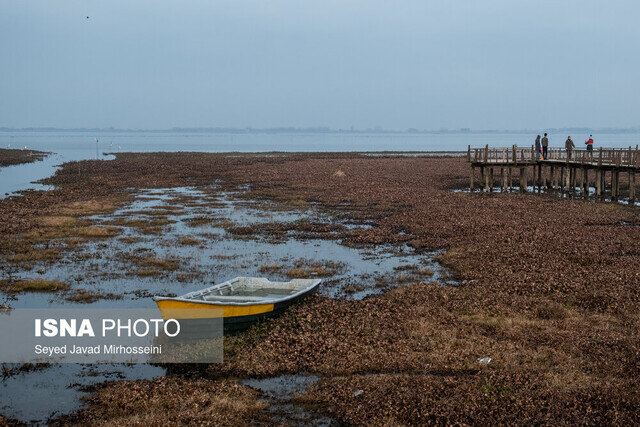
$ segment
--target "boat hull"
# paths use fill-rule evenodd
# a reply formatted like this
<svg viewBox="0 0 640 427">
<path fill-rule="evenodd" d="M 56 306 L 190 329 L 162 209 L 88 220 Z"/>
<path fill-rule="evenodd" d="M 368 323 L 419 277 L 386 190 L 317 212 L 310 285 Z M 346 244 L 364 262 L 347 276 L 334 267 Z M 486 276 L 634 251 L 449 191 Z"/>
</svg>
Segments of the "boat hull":
<svg viewBox="0 0 640 427">
<path fill-rule="evenodd" d="M 315 292 L 315 287 L 308 292 L 287 300 L 270 304 L 230 305 L 209 303 L 193 301 L 185 301 L 177 299 L 167 299 L 155 300 L 164 320 L 172 318 L 181 320 L 181 324 L 190 325 L 197 325 L 208 319 L 218 319 L 223 317 L 224 333 L 229 334 L 247 329 L 252 325 L 264 319 L 277 316 L 286 310 L 287 308 Z"/>
</svg>

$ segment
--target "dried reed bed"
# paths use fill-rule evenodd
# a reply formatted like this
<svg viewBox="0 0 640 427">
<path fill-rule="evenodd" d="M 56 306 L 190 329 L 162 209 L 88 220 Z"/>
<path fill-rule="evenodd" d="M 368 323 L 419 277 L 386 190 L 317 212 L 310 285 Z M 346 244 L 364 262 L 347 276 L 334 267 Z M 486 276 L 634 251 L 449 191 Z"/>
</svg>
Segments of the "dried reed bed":
<svg viewBox="0 0 640 427">
<path fill-rule="evenodd" d="M 51 292 L 67 290 L 69 289 L 69 285 L 60 281 L 39 279 L 27 279 L 23 280 L 4 280 L 0 281 L 0 290 L 11 293 L 24 292 Z"/>
<path fill-rule="evenodd" d="M 268 404 L 258 398 L 258 393 L 249 388 L 226 381 L 214 381 L 202 379 L 184 380 L 177 378 L 160 378 L 148 381 L 124 381 L 110 383 L 96 391 L 94 395 L 88 399 L 90 406 L 75 415 L 61 418 L 56 422 L 60 424 L 122 425 L 244 425 L 261 418 L 261 412 L 267 408 Z M 129 399 L 122 401 L 122 394 L 128 395 Z"/>
<path fill-rule="evenodd" d="M 446 249 L 438 260 L 450 268 L 460 283 L 460 288 L 414 283 L 362 301 L 339 301 L 316 297 L 251 332 L 227 340 L 226 364 L 210 366 L 210 375 L 263 376 L 302 372 L 321 374 L 326 378 L 304 395 L 305 401 L 325 406 L 341 421 L 356 423 L 509 423 L 514 422 L 575 423 L 580 422 L 617 423 L 638 422 L 639 399 L 636 385 L 640 368 L 640 303 L 640 251 L 636 248 L 640 237 L 640 214 L 634 209 L 619 205 L 563 200 L 545 196 L 453 193 L 451 189 L 467 186 L 468 166 L 459 158 L 369 157 L 351 154 L 297 154 L 267 157 L 210 155 L 191 153 L 120 154 L 113 162 L 88 161 L 63 167 L 51 181 L 63 187 L 52 195 L 32 193 L 19 200 L 1 201 L 0 210 L 14 223 L 0 225 L 3 233 L 21 232 L 40 226 L 16 213 L 32 212 L 31 205 L 46 208 L 54 201 L 97 199 L 122 192 L 129 186 L 150 187 L 208 184 L 219 179 L 228 190 L 247 183 L 252 187 L 247 197 L 276 201 L 305 208 L 312 202 L 330 212 L 375 225 L 369 229 L 341 233 L 349 244 L 405 242 L 419 249 Z M 121 387 L 118 401 L 126 402 L 133 394 Z M 485 356 L 493 359 L 487 366 L 476 361 Z M 102 404 L 99 395 L 91 406 Z"/>
</svg>

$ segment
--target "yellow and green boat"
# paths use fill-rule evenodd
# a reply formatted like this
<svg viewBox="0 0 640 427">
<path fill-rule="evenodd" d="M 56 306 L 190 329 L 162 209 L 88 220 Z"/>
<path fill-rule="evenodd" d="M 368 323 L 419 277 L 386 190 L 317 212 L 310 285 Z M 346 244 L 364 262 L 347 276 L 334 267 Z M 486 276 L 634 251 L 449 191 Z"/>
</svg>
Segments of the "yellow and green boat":
<svg viewBox="0 0 640 427">
<path fill-rule="evenodd" d="M 321 279 L 296 279 L 286 282 L 271 281 L 265 278 L 238 277 L 231 280 L 177 297 L 153 297 L 164 319 L 175 318 L 179 320 L 184 319 L 212 319 L 223 318 L 225 333 L 244 329 L 261 319 L 278 315 L 291 305 L 314 292 L 320 283 Z"/>
</svg>

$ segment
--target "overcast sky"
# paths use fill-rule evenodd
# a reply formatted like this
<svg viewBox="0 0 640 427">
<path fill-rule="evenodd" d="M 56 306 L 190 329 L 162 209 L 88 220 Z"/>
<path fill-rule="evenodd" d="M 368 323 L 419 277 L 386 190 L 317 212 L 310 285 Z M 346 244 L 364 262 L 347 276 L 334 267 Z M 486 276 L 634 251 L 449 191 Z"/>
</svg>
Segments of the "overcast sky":
<svg viewBox="0 0 640 427">
<path fill-rule="evenodd" d="M 590 0 L 437 0 L 148 0 L 59 1 L 1 0 L 0 5 L 0 126 L 22 127 L 27 126 L 150 128 L 228 126 L 234 127 L 329 126 L 334 128 L 367 127 L 437 129 L 441 128 L 512 129 L 576 126 L 623 127 L 640 125 L 640 1 Z"/>
</svg>

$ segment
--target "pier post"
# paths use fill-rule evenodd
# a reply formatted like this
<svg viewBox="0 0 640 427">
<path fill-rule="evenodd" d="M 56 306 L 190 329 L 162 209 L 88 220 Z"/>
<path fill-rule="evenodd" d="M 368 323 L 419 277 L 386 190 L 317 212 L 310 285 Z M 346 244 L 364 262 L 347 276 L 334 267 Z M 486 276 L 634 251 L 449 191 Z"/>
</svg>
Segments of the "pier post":
<svg viewBox="0 0 640 427">
<path fill-rule="evenodd" d="M 552 188 L 555 192 L 557 189 L 557 175 L 555 169 L 555 168 L 552 164 L 550 167 L 550 179 Z"/>
<path fill-rule="evenodd" d="M 501 168 L 500 170 L 501 182 L 501 192 L 505 192 L 507 188 L 507 181 L 506 179 L 505 168 Z"/>
<path fill-rule="evenodd" d="M 513 188 L 512 181 L 512 167 L 509 167 L 508 170 L 508 181 L 509 191 L 511 192 Z"/>
<path fill-rule="evenodd" d="M 630 170 L 629 173 L 629 204 L 634 206 L 635 202 L 635 170 Z"/>
<path fill-rule="evenodd" d="M 629 173 L 629 204 L 632 205 L 635 203 L 635 170 L 631 170 Z"/>
<path fill-rule="evenodd" d="M 520 192 L 522 193 L 526 193 L 527 189 L 527 188 L 526 167 L 521 167 L 520 170 Z"/>
<path fill-rule="evenodd" d="M 543 170 L 543 187 L 547 189 L 548 190 L 552 189 L 551 188 L 552 172 L 550 171 L 548 175 L 544 173 L 544 167 Z M 552 168 L 552 166 L 550 166 L 550 170 Z"/>
<path fill-rule="evenodd" d="M 490 186 L 489 191 L 492 192 L 493 192 L 494 182 L 494 169 L 492 168 L 490 168 L 490 181 L 489 179 Z"/>
<path fill-rule="evenodd" d="M 600 167 L 602 166 L 602 162 L 603 154 L 602 147 L 600 147 L 599 150 L 598 162 L 598 166 Z"/>
<path fill-rule="evenodd" d="M 580 168 L 576 168 L 575 170 L 576 178 L 575 178 L 577 189 L 578 194 L 582 192 L 583 182 L 582 184 L 583 177 L 581 173 L 580 173 L 582 169 Z"/>
<path fill-rule="evenodd" d="M 584 166 L 583 171 L 583 187 L 582 189 L 584 198 L 588 198 L 589 194 L 589 189 L 588 172 L 588 168 Z"/>
<path fill-rule="evenodd" d="M 537 174 L 537 190 L 539 194 L 541 192 L 542 180 L 542 166 L 543 165 L 539 164 L 537 166 L 538 169 Z"/>
<path fill-rule="evenodd" d="M 576 176 L 577 168 L 571 167 L 570 170 L 570 174 L 571 178 L 570 183 L 570 192 L 573 194 L 575 191 L 576 185 L 576 181 L 577 177 Z"/>
<path fill-rule="evenodd" d="M 565 175 L 565 167 L 563 166 L 561 166 L 560 171 L 559 183 L 560 189 L 563 193 L 565 189 L 566 178 Z"/>
<path fill-rule="evenodd" d="M 618 197 L 618 192 L 617 194 L 618 187 L 617 182 L 618 174 L 617 172 L 614 168 L 611 173 L 611 197 L 612 201 L 617 201 Z"/>
<path fill-rule="evenodd" d="M 601 179 L 602 174 L 602 170 L 598 167 L 595 171 L 595 177 L 596 195 L 599 199 L 601 197 L 602 193 L 602 177 Z"/>
<path fill-rule="evenodd" d="M 484 191 L 489 192 L 489 191 L 490 177 L 489 179 L 490 168 L 486 168 L 485 166 L 484 177 Z"/>
<path fill-rule="evenodd" d="M 575 188 L 575 184 L 576 175 L 573 171 L 573 167 L 569 166 L 567 169 L 567 176 L 569 177 L 569 181 L 567 183 L 567 191 L 568 193 L 572 193 Z"/>
<path fill-rule="evenodd" d="M 475 171 L 475 167 L 473 166 L 471 166 L 470 179 L 470 192 L 473 193 L 474 191 L 474 185 Z"/>
</svg>

